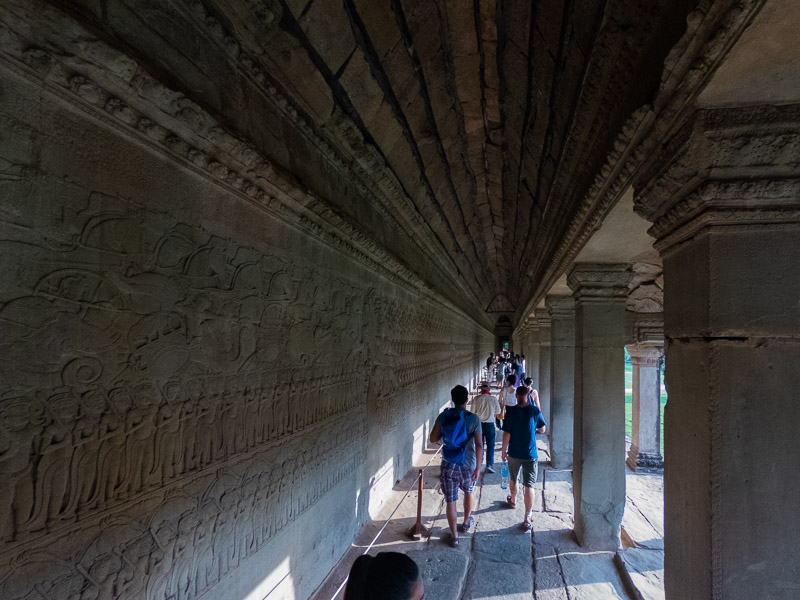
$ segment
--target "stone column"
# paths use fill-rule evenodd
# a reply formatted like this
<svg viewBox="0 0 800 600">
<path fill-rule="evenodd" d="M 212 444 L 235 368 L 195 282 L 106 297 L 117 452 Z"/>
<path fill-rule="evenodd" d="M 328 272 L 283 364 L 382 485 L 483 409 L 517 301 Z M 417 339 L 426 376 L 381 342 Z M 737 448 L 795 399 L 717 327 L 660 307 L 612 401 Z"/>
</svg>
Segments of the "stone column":
<svg viewBox="0 0 800 600">
<path fill-rule="evenodd" d="M 574 371 L 575 353 L 575 302 L 571 296 L 547 296 L 545 302 L 551 321 L 551 378 L 550 419 L 548 426 L 552 465 L 556 468 L 570 468 L 572 464 L 574 416 L 574 391 L 575 375 Z"/>
<path fill-rule="evenodd" d="M 654 223 L 651 229 L 664 265 L 664 322 L 668 400 L 665 416 L 665 589 L 668 600 L 771 598 L 789 600 L 800 595 L 800 514 L 795 503 L 800 494 L 800 401 L 800 175 L 797 164 L 800 141 L 800 105 L 733 107 L 698 111 L 672 140 L 665 140 L 650 172 L 658 174 L 635 189 L 636 210 Z"/>
<path fill-rule="evenodd" d="M 551 321 L 549 315 L 543 310 L 537 310 L 536 317 L 539 333 L 539 385 L 538 389 L 543 416 L 548 424 L 550 423 L 551 411 L 550 407 L 551 389 Z"/>
<path fill-rule="evenodd" d="M 539 329 L 536 320 L 532 320 L 529 336 L 529 343 L 526 349 L 526 362 L 527 376 L 531 377 L 533 381 L 533 387 L 538 390 L 540 387 L 540 338 Z"/>
<path fill-rule="evenodd" d="M 568 275 L 568 284 L 575 294 L 575 360 L 573 476 L 575 531 L 578 542 L 583 546 L 600 549 L 617 549 L 620 544 L 620 527 L 625 506 L 624 423 L 625 366 L 624 355 L 627 287 L 631 274 L 626 264 L 589 264 L 577 263 Z"/>
<path fill-rule="evenodd" d="M 627 460 L 628 467 L 635 471 L 640 468 L 663 468 L 663 460 L 660 449 L 661 436 L 660 431 L 661 419 L 660 410 L 661 384 L 660 369 L 663 347 L 651 344 L 638 343 L 627 346 L 632 362 L 632 422 L 631 445 Z"/>
</svg>

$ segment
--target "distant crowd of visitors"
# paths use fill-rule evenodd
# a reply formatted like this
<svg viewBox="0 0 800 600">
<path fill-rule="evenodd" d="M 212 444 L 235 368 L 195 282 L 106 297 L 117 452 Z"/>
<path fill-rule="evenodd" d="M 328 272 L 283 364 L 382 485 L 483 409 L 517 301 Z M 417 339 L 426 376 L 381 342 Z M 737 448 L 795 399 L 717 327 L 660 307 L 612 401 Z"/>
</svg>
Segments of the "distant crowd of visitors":
<svg viewBox="0 0 800 600">
<path fill-rule="evenodd" d="M 466 387 L 457 384 L 451 391 L 452 407 L 446 408 L 436 419 L 429 438 L 431 443 L 442 443 L 442 459 L 440 471 L 441 490 L 445 498 L 450 546 L 457 547 L 459 543 L 459 532 L 469 532 L 475 522 L 472 512 L 474 487 L 479 478 L 484 456 L 486 460 L 486 472 L 494 474 L 496 431 L 502 431 L 501 458 L 508 471 L 508 493 L 504 505 L 508 510 L 516 507 L 518 484 L 522 484 L 525 512 L 522 527 L 529 532 L 532 527 L 533 488 L 538 475 L 538 460 L 536 433 L 544 433 L 546 426 L 540 407 L 538 391 L 532 387 L 532 379 L 526 376 L 526 357 L 505 350 L 496 356 L 492 352 L 486 360 L 486 378 L 481 383 L 468 411 L 469 392 Z M 345 600 L 362 600 L 383 599 L 416 600 L 424 597 L 424 587 L 418 567 L 412 559 L 401 553 L 383 552 L 374 557 L 362 556 L 353 565 L 345 594 Z M 463 492 L 463 523 L 458 523 L 457 502 L 459 489 Z M 498 396 L 492 395 L 490 383 L 492 379 L 499 384 Z"/>
</svg>

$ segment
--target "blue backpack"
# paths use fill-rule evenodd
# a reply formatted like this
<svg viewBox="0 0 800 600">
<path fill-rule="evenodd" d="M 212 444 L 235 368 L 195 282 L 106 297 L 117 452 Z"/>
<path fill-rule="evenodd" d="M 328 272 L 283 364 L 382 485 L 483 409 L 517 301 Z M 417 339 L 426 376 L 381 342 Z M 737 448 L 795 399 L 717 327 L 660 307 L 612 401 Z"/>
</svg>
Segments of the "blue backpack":
<svg viewBox="0 0 800 600">
<path fill-rule="evenodd" d="M 469 439 L 467 431 L 467 423 L 465 417 L 466 411 L 453 408 L 444 410 L 441 415 L 440 419 L 443 441 L 443 457 L 446 461 L 454 464 L 463 465 Z"/>
</svg>

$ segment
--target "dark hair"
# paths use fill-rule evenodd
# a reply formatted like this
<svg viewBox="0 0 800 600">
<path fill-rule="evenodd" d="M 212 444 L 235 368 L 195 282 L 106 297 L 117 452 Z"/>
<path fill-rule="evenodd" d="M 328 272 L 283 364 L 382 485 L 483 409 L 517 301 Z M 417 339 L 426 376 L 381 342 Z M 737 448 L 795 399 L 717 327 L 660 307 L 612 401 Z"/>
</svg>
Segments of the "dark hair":
<svg viewBox="0 0 800 600">
<path fill-rule="evenodd" d="M 530 393 L 526 386 L 520 386 L 516 388 L 516 390 L 515 395 L 523 397 L 528 395 Z"/>
<path fill-rule="evenodd" d="M 510 383 L 512 382 L 516 384 L 517 378 L 518 377 L 514 374 L 509 374 L 506 379 L 506 381 Z"/>
<path fill-rule="evenodd" d="M 466 405 L 469 395 L 468 391 L 463 385 L 458 385 L 451 389 L 451 399 L 455 405 Z"/>
<path fill-rule="evenodd" d="M 405 554 L 394 552 L 381 552 L 374 557 L 367 555 L 360 556 L 354 563 L 351 569 L 343 600 L 409 600 L 413 592 L 413 588 L 420 575 L 419 568 L 415 562 Z"/>
<path fill-rule="evenodd" d="M 531 385 L 533 381 L 531 377 L 526 377 L 524 380 L 525 385 Z"/>
</svg>

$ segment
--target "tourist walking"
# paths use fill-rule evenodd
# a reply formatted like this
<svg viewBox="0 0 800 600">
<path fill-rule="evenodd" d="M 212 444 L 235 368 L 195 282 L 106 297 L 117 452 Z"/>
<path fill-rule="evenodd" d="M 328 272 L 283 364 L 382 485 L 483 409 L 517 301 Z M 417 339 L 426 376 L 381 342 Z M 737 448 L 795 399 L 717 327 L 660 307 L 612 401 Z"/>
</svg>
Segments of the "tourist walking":
<svg viewBox="0 0 800 600">
<path fill-rule="evenodd" d="M 536 405 L 541 412 L 541 407 L 538 392 L 538 390 L 532 388 L 533 379 L 527 376 L 524 380 L 524 385 L 529 391 L 529 402 Z"/>
<path fill-rule="evenodd" d="M 458 385 L 451 390 L 451 398 L 455 408 L 447 408 L 438 416 L 429 437 L 431 443 L 443 442 L 442 461 L 440 471 L 441 488 L 445 498 L 447 519 L 450 530 L 450 543 L 453 548 L 458 546 L 457 508 L 458 490 L 464 491 L 464 520 L 459 530 L 467 533 L 475 521 L 471 515 L 473 502 L 472 493 L 480 472 L 482 462 L 483 446 L 480 418 L 465 409 L 469 393 L 464 386 Z"/>
<path fill-rule="evenodd" d="M 486 472 L 490 473 L 494 473 L 494 462 L 496 431 L 495 420 L 500 417 L 501 410 L 498 400 L 490 392 L 489 386 L 488 382 L 481 382 L 479 389 L 479 393 L 473 398 L 472 405 L 472 411 L 477 415 L 481 422 L 481 426 L 483 441 L 485 445 L 486 467 Z"/>
<path fill-rule="evenodd" d="M 502 427 L 501 422 L 504 417 L 506 407 L 516 405 L 516 379 L 515 375 L 509 375 L 506 379 L 506 384 L 500 389 L 498 400 L 499 400 L 501 416 L 495 421 L 498 428 Z"/>
<path fill-rule="evenodd" d="M 531 515 L 533 500 L 533 489 L 538 473 L 538 455 L 536 443 L 536 433 L 545 433 L 546 424 L 538 407 L 529 402 L 529 391 L 527 387 L 521 386 L 516 389 L 516 406 L 507 407 L 504 420 L 501 451 L 502 461 L 508 461 L 509 473 L 509 495 L 506 501 L 509 508 L 515 508 L 517 493 L 517 482 L 521 472 L 525 512 L 523 526 L 528 532 L 531 528 Z"/>
</svg>

